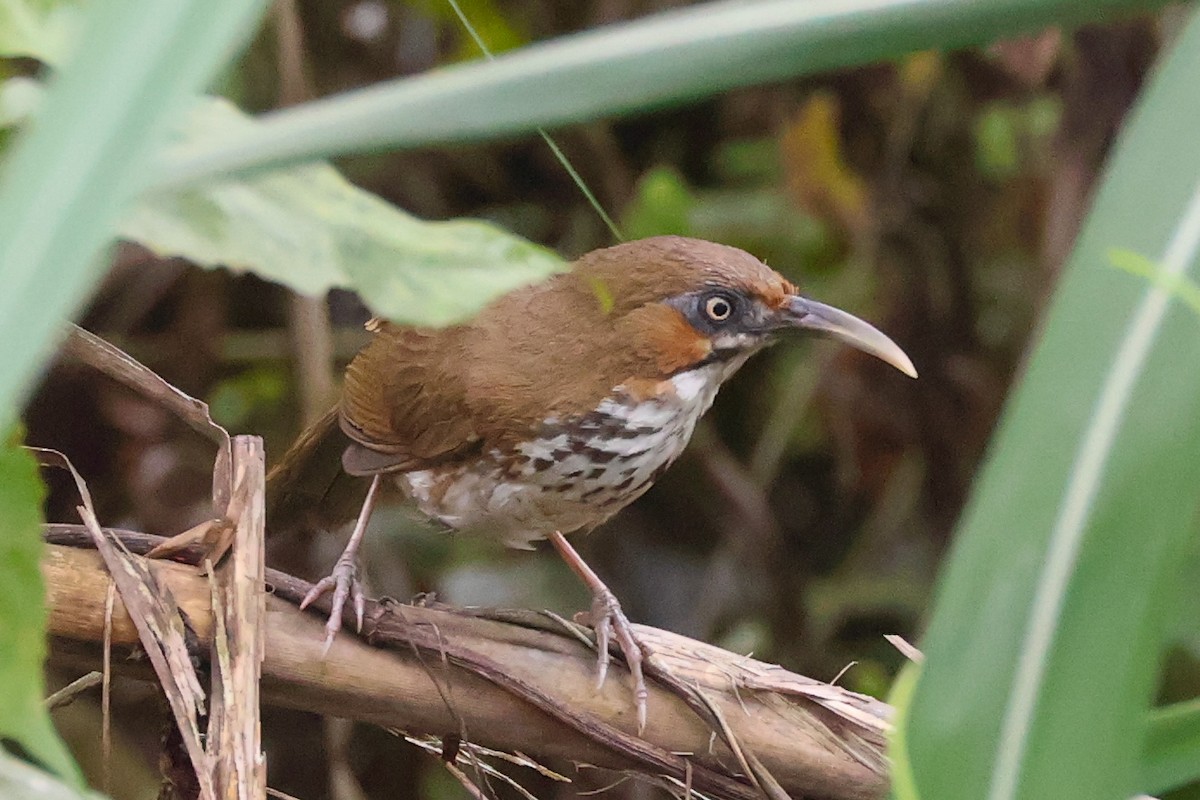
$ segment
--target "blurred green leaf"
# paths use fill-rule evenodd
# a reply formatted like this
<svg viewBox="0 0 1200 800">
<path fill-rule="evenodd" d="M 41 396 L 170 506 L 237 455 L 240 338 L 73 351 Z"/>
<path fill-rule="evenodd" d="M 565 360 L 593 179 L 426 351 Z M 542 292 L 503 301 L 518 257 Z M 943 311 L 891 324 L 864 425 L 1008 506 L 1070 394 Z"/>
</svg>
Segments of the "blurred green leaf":
<svg viewBox="0 0 1200 800">
<path fill-rule="evenodd" d="M 1056 95 L 1044 94 L 1034 98 L 1027 104 L 1025 126 L 1029 137 L 1036 142 L 1042 144 L 1049 143 L 1058 133 L 1062 120 L 1062 99 Z"/>
<path fill-rule="evenodd" d="M 0 798 L 7 800 L 102 800 L 102 796 L 92 792 L 73 787 L 58 780 L 53 776 L 25 762 L 8 755 L 4 750 L 0 748 Z"/>
<path fill-rule="evenodd" d="M 285 398 L 289 385 L 284 373 L 274 366 L 263 366 L 245 370 L 234 376 L 220 381 L 212 390 L 206 399 L 212 416 L 217 423 L 229 429 L 243 429 L 248 428 L 251 417 L 257 412 L 278 413 L 279 405 Z"/>
<path fill-rule="evenodd" d="M 148 179 L 148 157 L 161 142 L 172 120 L 251 30 L 266 0 L 177 0 L 167 3 L 100 2 L 90 9 L 77 47 L 52 80 L 39 112 L 5 158 L 0 186 L 0 339 L 22 345 L 0 349 L 0 422 L 11 418 L 18 398 L 51 345 L 51 337 L 103 271 L 102 251 L 115 235 L 117 220 Z"/>
<path fill-rule="evenodd" d="M 638 182 L 635 195 L 625 208 L 622 217 L 621 226 L 631 240 L 666 234 L 683 235 L 693 235 L 689 220 L 689 216 L 695 204 L 695 199 L 683 176 L 671 167 L 657 167 L 646 173 Z"/>
<path fill-rule="evenodd" d="M 12 442 L 0 445 L 0 737 L 14 741 L 42 764 L 78 786 L 82 786 L 82 776 L 54 729 L 44 705 L 43 664 L 45 656 L 44 626 L 46 613 L 40 563 L 41 552 L 41 506 L 45 493 L 36 463 L 27 451 Z M 5 779 L 0 774 L 0 797 L 8 797 L 3 788 Z M 0 746 L 0 761 L 6 758 Z"/>
<path fill-rule="evenodd" d="M 22 77 L 16 77 L 0 83 L 0 129 L 12 127 L 22 123 L 32 116 L 40 104 L 44 94 L 44 86 L 36 80 Z"/>
<path fill-rule="evenodd" d="M 831 265 L 844 263 L 842 259 L 831 257 L 837 246 L 837 237 L 833 236 L 829 226 L 798 208 L 776 189 L 766 188 L 757 190 L 741 189 L 708 191 L 698 194 L 689 218 L 690 228 L 694 235 L 746 249 L 794 279 L 802 270 L 810 279 Z"/>
<path fill-rule="evenodd" d="M 1155 281 L 1148 284 L 1108 266 L 1113 250 L 1150 254 L 1166 279 L 1194 279 L 1200 247 L 1200 150 L 1194 145 L 1200 110 L 1194 77 L 1200 73 L 1200 17 L 1192 16 L 1155 76 L 1123 134 L 1045 322 L 1044 333 L 1008 408 L 966 514 L 940 586 L 924 649 L 927 657 L 906 728 L 908 753 L 921 798 L 1127 798 L 1140 789 L 1144 727 L 1189 541 L 1194 532 L 1200 481 L 1200 337 L 1191 311 Z"/>
<path fill-rule="evenodd" d="M 1152 710 L 1148 721 L 1145 748 L 1142 764 L 1141 791 L 1157 794 L 1200 780 L 1200 698 L 1190 701 Z"/>
<path fill-rule="evenodd" d="M 206 146 L 168 154 L 158 176 L 159 185 L 174 186 L 213 175 L 356 152 L 446 144 L 512 135 L 691 100 L 736 88 L 891 58 L 932 47 L 946 49 L 990 42 L 1002 36 L 1112 16 L 1123 10 L 1145 10 L 1165 5 L 1167 0 L 1099 0 L 1084 4 L 1069 0 L 915 0 L 881 3 L 876 0 L 797 2 L 793 0 L 727 0 L 678 9 L 522 48 L 489 61 L 456 66 L 368 87 L 266 115 L 262 126 Z"/>
<path fill-rule="evenodd" d="M 773 135 L 758 138 L 737 140 L 721 143 L 718 150 L 713 155 L 714 161 L 713 168 L 723 181 L 753 185 L 774 185 L 779 181 L 780 165 L 778 140 Z"/>
<path fill-rule="evenodd" d="M 82 22 L 84 3 L 70 0 L 0 0 L 0 57 L 30 57 L 51 65 L 58 64 L 67 55 L 78 35 Z"/>
<path fill-rule="evenodd" d="M 469 220 L 425 222 L 350 184 L 331 165 L 313 164 L 207 183 L 178 191 L 152 193 L 144 197 L 121 225 L 121 234 L 164 256 L 181 256 L 200 265 L 252 272 L 306 294 L 319 295 L 335 287 L 355 289 L 376 314 L 394 321 L 437 326 L 462 320 L 491 299 L 521 285 L 532 283 L 565 266 L 557 255 L 486 222 Z M 227 102 L 209 97 L 190 112 L 183 127 L 189 142 L 212 141 L 256 124 Z"/>
<path fill-rule="evenodd" d="M 1019 171 L 1020 161 L 1019 126 L 1019 111 L 1008 101 L 996 101 L 987 105 L 975 120 L 974 133 L 977 167 L 984 176 L 998 182 L 1011 178 Z"/>
<path fill-rule="evenodd" d="M 909 663 L 903 667 L 893 683 L 888 699 L 889 704 L 896 710 L 888 744 L 889 756 L 892 762 L 891 779 L 891 796 L 897 800 L 919 800 L 920 796 L 913 776 L 907 737 L 909 711 L 921 672 L 921 664 Z"/>
<path fill-rule="evenodd" d="M 308 294 L 322 294 L 335 287 L 357 290 L 375 312 L 390 319 L 417 324 L 441 325 L 462 319 L 499 294 L 540 279 L 565 266 L 558 256 L 485 221 L 423 222 L 347 181 L 326 164 L 313 164 L 144 196 L 120 225 L 121 235 L 163 256 L 179 256 L 202 266 L 248 271 Z M 191 143 L 221 136 L 255 123 L 222 98 L 206 98 L 198 102 L 180 126 Z M 14 78 L 0 85 L 0 125 L 22 121 L 36 109 L 44 89 L 35 81 Z"/>
<path fill-rule="evenodd" d="M 514 25 L 505 11 L 493 0 L 458 0 L 460 8 L 492 53 L 502 53 L 528 44 L 529 36 Z M 458 61 L 478 58 L 480 54 L 478 47 L 470 36 L 462 35 L 460 21 L 451 3 L 446 0 L 422 0 L 420 6 L 459 36 L 459 43 L 451 59 Z"/>
<path fill-rule="evenodd" d="M 974 120 L 973 135 L 977 168 L 984 176 L 997 183 L 1010 180 L 1034 166 L 1044 164 L 1052 155 L 1052 144 L 1058 132 L 1062 115 L 1061 101 L 1057 96 L 1041 95 L 1022 102 L 1016 102 L 1010 99 L 998 100 L 986 104 Z"/>
</svg>

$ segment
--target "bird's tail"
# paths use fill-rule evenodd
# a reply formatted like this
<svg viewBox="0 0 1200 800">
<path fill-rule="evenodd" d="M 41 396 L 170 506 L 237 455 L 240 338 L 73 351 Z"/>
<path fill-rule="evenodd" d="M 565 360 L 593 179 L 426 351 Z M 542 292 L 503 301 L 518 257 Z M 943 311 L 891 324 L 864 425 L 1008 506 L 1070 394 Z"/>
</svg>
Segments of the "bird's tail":
<svg viewBox="0 0 1200 800">
<path fill-rule="evenodd" d="M 302 433 L 268 475 L 266 491 L 267 531 L 273 537 L 302 529 L 309 531 L 333 531 L 355 518 L 370 482 L 347 475 L 342 468 L 341 455 L 350 442 L 339 426 L 336 406 Z"/>
</svg>

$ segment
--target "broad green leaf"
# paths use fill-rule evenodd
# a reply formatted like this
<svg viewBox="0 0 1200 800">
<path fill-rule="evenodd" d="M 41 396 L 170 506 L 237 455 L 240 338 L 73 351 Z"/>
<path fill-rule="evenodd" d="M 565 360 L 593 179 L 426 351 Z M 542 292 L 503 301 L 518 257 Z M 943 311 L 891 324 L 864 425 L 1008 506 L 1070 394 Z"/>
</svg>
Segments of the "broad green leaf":
<svg viewBox="0 0 1200 800">
<path fill-rule="evenodd" d="M 541 43 L 501 55 L 493 61 L 462 65 L 383 83 L 265 115 L 262 126 L 246 130 L 244 135 L 169 154 L 155 178 L 164 187 L 215 175 L 354 152 L 435 145 L 513 135 L 692 100 L 740 87 L 897 57 L 919 49 L 967 47 L 1054 24 L 1072 24 L 1165 5 L 1165 0 L 988 0 L 729 0 L 704 3 Z"/>
<path fill-rule="evenodd" d="M 486 222 L 470 220 L 427 222 L 414 218 L 372 194 L 354 186 L 327 164 L 312 164 L 146 195 L 121 225 L 121 234 L 165 256 L 181 256 L 201 265 L 250 271 L 308 294 L 321 294 L 334 287 L 355 289 L 377 315 L 408 323 L 440 325 L 459 321 L 499 294 L 538 280 L 564 266 L 556 255 Z M 202 142 L 232 135 L 255 124 L 225 101 L 206 98 L 186 119 L 187 140 Z"/>
<path fill-rule="evenodd" d="M 356 290 L 379 316 L 415 324 L 442 325 L 461 320 L 498 295 L 566 267 L 557 255 L 486 222 L 471 220 L 432 222 L 420 220 L 347 181 L 329 164 L 310 164 L 143 196 L 119 226 L 121 235 L 163 256 L 178 256 L 202 266 L 247 271 L 315 296 L 336 287 Z M 220 137 L 256 124 L 224 99 L 203 97 L 184 118 L 183 137 L 194 143 Z M 0 83 L 0 128 L 31 116 L 41 99 L 42 86 L 25 78 Z"/>
<path fill-rule="evenodd" d="M 1160 66 L 1115 148 L 1112 161 L 1051 305 L 1041 339 L 1011 400 L 965 516 L 941 583 L 924 650 L 927 657 L 908 719 L 906 745 L 921 799 L 937 798 L 1126 798 L 1140 790 L 1145 720 L 1156 683 L 1164 640 L 1200 503 L 1200 331 L 1193 312 L 1176 292 L 1200 273 L 1200 153 L 1194 134 L 1199 129 L 1200 17 L 1193 16 Z M 1112 267 L 1112 252 L 1136 253 L 1155 266 L 1151 281 Z"/>
<path fill-rule="evenodd" d="M 34 458 L 15 444 L 0 444 L 0 737 L 15 741 L 42 764 L 78 785 L 82 785 L 82 777 L 54 729 L 44 707 L 43 663 L 45 656 L 44 626 L 45 620 L 44 591 L 40 569 L 41 541 L 41 506 L 45 493 Z M 0 788 L 0 797 L 8 796 Z M 5 757 L 0 747 L 0 760 Z"/>
<path fill-rule="evenodd" d="M 1142 766 L 1141 789 L 1148 793 L 1157 794 L 1200 780 L 1200 698 L 1154 710 L 1149 716 Z"/>
<path fill-rule="evenodd" d="M 0 57 L 29 57 L 52 65 L 60 62 L 70 50 L 79 32 L 83 3 L 72 0 L 0 0 Z"/>
<path fill-rule="evenodd" d="M 174 0 L 170 2 L 112 2 L 95 4 L 86 14 L 78 45 L 52 80 L 38 114 L 9 151 L 0 178 L 0 340 L 21 344 L 0 349 L 0 421 L 11 419 L 20 393 L 28 384 L 62 322 L 84 296 L 104 267 L 102 252 L 115 235 L 117 220 L 148 180 L 148 158 L 163 141 L 172 121 L 248 34 L 265 6 L 265 0 Z"/>
</svg>

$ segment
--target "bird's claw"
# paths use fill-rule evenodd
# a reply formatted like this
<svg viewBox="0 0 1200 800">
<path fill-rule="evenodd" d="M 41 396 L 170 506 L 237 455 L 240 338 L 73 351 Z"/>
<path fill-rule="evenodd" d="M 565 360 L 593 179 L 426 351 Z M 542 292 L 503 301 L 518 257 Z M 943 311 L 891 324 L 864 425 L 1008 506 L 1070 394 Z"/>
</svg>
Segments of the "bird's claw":
<svg viewBox="0 0 1200 800">
<path fill-rule="evenodd" d="M 347 558 L 344 554 L 338 561 L 329 575 L 323 578 L 313 586 L 300 603 L 301 611 L 306 608 L 322 596 L 332 591 L 330 600 L 331 610 L 325 625 L 326 638 L 323 651 L 327 653 L 336 635 L 342 626 L 343 610 L 347 599 L 352 599 L 356 618 L 356 630 L 361 633 L 365 610 L 365 599 L 362 584 L 358 577 L 358 568 L 354 557 Z"/>
<path fill-rule="evenodd" d="M 639 735 L 646 726 L 648 692 L 643 673 L 644 649 L 636 636 L 616 597 L 610 591 L 604 590 L 594 593 L 590 615 L 592 625 L 596 635 L 597 651 L 597 690 L 602 686 L 606 678 L 610 659 L 609 646 L 611 641 L 615 639 L 627 664 L 634 681 L 634 693 Z"/>
</svg>

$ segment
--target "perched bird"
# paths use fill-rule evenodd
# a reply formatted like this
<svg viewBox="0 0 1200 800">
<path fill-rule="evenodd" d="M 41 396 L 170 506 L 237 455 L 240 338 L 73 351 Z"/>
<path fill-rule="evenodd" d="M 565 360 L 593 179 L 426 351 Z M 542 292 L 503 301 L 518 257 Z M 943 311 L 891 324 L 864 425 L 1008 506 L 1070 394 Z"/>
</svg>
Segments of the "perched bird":
<svg viewBox="0 0 1200 800">
<path fill-rule="evenodd" d="M 563 536 L 595 528 L 644 493 L 683 451 L 699 418 L 710 407 L 721 384 L 757 352 L 791 331 L 811 331 L 835 337 L 916 377 L 912 362 L 888 337 L 856 317 L 800 295 L 796 286 L 743 250 L 706 241 L 669 236 L 627 243 L 585 254 L 566 272 L 498 298 L 468 323 L 440 329 L 406 327 L 374 319 L 368 326 L 374 337 L 348 366 L 340 405 L 301 438 L 271 475 L 268 521 L 315 512 L 322 527 L 352 520 L 359 504 L 335 501 L 337 485 L 372 477 L 352 538 L 332 575 L 322 581 L 305 602 L 333 589 L 334 611 L 326 628 L 331 638 L 339 627 L 344 601 L 353 596 L 361 626 L 362 602 L 356 579 L 356 549 L 382 484 L 395 483 L 425 515 L 453 529 L 473 531 L 522 549 L 546 537 L 587 584 L 594 597 L 591 620 L 597 634 L 600 682 L 605 676 L 610 638 L 615 637 L 635 679 L 639 724 L 644 724 L 646 695 L 638 643 L 616 599 Z"/>
</svg>

